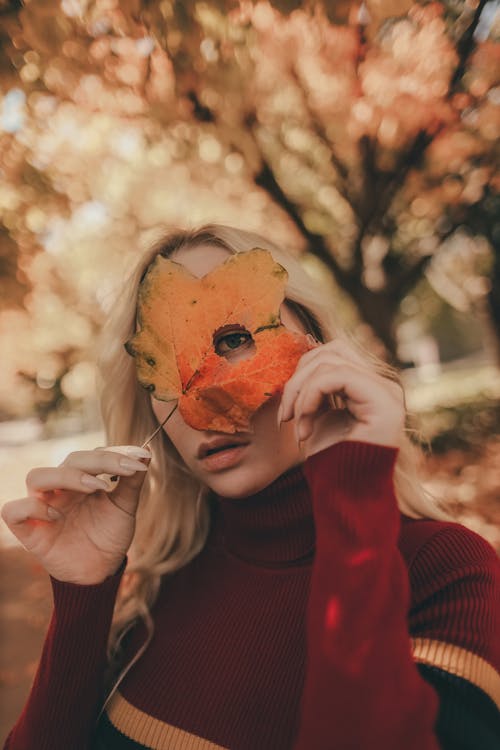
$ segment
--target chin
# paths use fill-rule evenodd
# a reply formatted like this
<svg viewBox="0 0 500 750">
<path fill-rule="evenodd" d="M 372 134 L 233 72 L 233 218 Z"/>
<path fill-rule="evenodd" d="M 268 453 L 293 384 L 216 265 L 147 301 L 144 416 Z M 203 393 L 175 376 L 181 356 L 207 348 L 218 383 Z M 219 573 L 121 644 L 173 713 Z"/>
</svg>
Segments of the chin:
<svg viewBox="0 0 500 750">
<path fill-rule="evenodd" d="M 217 475 L 212 475 L 209 477 L 204 477 L 204 481 L 211 490 L 221 497 L 226 498 L 239 499 L 243 499 L 259 492 L 264 489 L 276 479 L 278 478 L 279 474 L 273 473 L 265 477 L 261 474 L 257 480 L 255 471 L 250 472 L 251 471 L 233 471 L 221 472 Z"/>
</svg>

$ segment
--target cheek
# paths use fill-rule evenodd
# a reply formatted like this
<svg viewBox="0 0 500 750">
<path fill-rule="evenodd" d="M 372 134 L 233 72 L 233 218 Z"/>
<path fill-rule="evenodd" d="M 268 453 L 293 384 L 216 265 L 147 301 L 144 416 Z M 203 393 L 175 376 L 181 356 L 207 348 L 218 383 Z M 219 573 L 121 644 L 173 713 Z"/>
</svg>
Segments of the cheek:
<svg viewBox="0 0 500 750">
<path fill-rule="evenodd" d="M 189 430 L 181 418 L 179 420 L 175 418 L 177 411 L 163 428 L 163 429 L 181 456 L 186 459 L 189 451 L 189 447 L 192 442 L 190 439 Z"/>
<path fill-rule="evenodd" d="M 294 457 L 300 454 L 300 448 L 295 437 L 293 419 L 287 422 L 282 422 L 279 428 L 277 424 L 277 414 L 281 398 L 278 396 L 271 399 L 260 408 L 255 415 L 252 421 L 256 437 L 266 451 L 270 451 L 271 455 L 289 456 Z"/>
<path fill-rule="evenodd" d="M 290 461 L 292 465 L 304 459 L 304 446 L 300 443 L 298 443 L 295 433 L 295 425 L 294 420 L 281 424 L 279 440 L 281 454 L 285 461 Z"/>
<path fill-rule="evenodd" d="M 168 415 L 172 408 L 172 404 L 156 399 L 151 396 L 150 398 L 150 402 L 152 410 L 158 422 L 158 423 L 162 423 Z M 168 420 L 170 423 L 175 416 L 175 411 L 171 418 Z"/>
</svg>

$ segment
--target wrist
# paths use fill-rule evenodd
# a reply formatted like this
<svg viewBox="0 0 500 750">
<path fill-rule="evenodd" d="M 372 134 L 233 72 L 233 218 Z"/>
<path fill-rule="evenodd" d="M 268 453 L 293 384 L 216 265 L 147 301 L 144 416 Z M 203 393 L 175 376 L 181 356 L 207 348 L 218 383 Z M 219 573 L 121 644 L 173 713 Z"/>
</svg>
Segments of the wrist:
<svg viewBox="0 0 500 750">
<path fill-rule="evenodd" d="M 127 556 L 124 556 L 121 561 L 115 565 L 110 567 L 109 571 L 98 571 L 92 570 L 88 571 L 82 570 L 77 573 L 66 574 L 62 572 L 58 574 L 49 573 L 51 581 L 57 586 L 89 588 L 98 587 L 110 580 L 116 577 L 121 578 L 125 569 L 127 562 Z"/>
</svg>

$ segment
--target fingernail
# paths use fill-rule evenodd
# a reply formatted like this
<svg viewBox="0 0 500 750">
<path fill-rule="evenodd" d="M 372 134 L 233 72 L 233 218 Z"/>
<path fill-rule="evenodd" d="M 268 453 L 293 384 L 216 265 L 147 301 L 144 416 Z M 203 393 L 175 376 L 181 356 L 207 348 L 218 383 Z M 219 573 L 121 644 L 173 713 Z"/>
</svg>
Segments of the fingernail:
<svg viewBox="0 0 500 750">
<path fill-rule="evenodd" d="M 280 406 L 279 410 L 278 415 L 280 422 L 285 422 L 289 421 L 289 417 L 286 416 L 283 406 Z"/>
<path fill-rule="evenodd" d="M 131 458 L 122 458 L 119 463 L 121 467 L 127 470 L 132 471 L 146 471 L 148 467 L 143 463 L 135 459 Z"/>
<path fill-rule="evenodd" d="M 106 446 L 105 450 L 118 453 L 127 456 L 138 459 L 151 458 L 151 452 L 148 448 L 144 448 L 140 446 L 130 445 L 119 445 L 115 446 L 114 445 L 110 446 Z"/>
<path fill-rule="evenodd" d="M 99 479 L 96 477 L 88 475 L 84 475 L 80 480 L 82 484 L 92 489 L 98 490 L 96 489 L 107 490 L 109 486 L 104 481 Z"/>
<path fill-rule="evenodd" d="M 63 517 L 63 514 L 59 511 L 53 507 L 49 505 L 48 507 L 47 505 L 47 515 L 50 520 L 57 520 Z"/>
<path fill-rule="evenodd" d="M 144 448 L 139 446 L 126 446 L 126 454 L 134 458 L 151 458 L 151 452 L 148 448 Z"/>
</svg>

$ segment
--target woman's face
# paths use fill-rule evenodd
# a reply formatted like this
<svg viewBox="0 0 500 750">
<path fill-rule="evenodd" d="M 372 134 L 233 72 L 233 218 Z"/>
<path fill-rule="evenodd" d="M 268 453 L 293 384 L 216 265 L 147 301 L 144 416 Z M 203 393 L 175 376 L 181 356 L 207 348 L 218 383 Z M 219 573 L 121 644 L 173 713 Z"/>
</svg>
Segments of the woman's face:
<svg viewBox="0 0 500 750">
<path fill-rule="evenodd" d="M 293 420 L 277 427 L 277 412 L 280 400 L 279 396 L 268 400 L 251 418 L 253 432 L 238 432 L 233 435 L 211 431 L 200 431 L 188 426 L 177 408 L 163 428 L 187 466 L 199 480 L 222 497 L 242 498 L 255 493 L 267 486 L 283 473 L 303 460 L 304 456 L 295 438 Z M 194 275 L 201 278 L 228 259 L 229 252 L 217 246 L 204 245 L 179 250 L 170 257 L 180 263 Z M 220 343 L 222 355 L 231 357 L 232 361 L 249 356 L 249 348 L 242 339 L 241 346 L 233 347 L 239 342 L 233 338 Z M 283 325 L 293 331 L 304 332 L 296 317 L 286 305 L 281 306 L 281 317 Z M 159 422 L 163 421 L 171 409 L 171 404 L 151 397 L 152 409 Z M 224 450 L 224 445 L 232 446 Z"/>
</svg>

